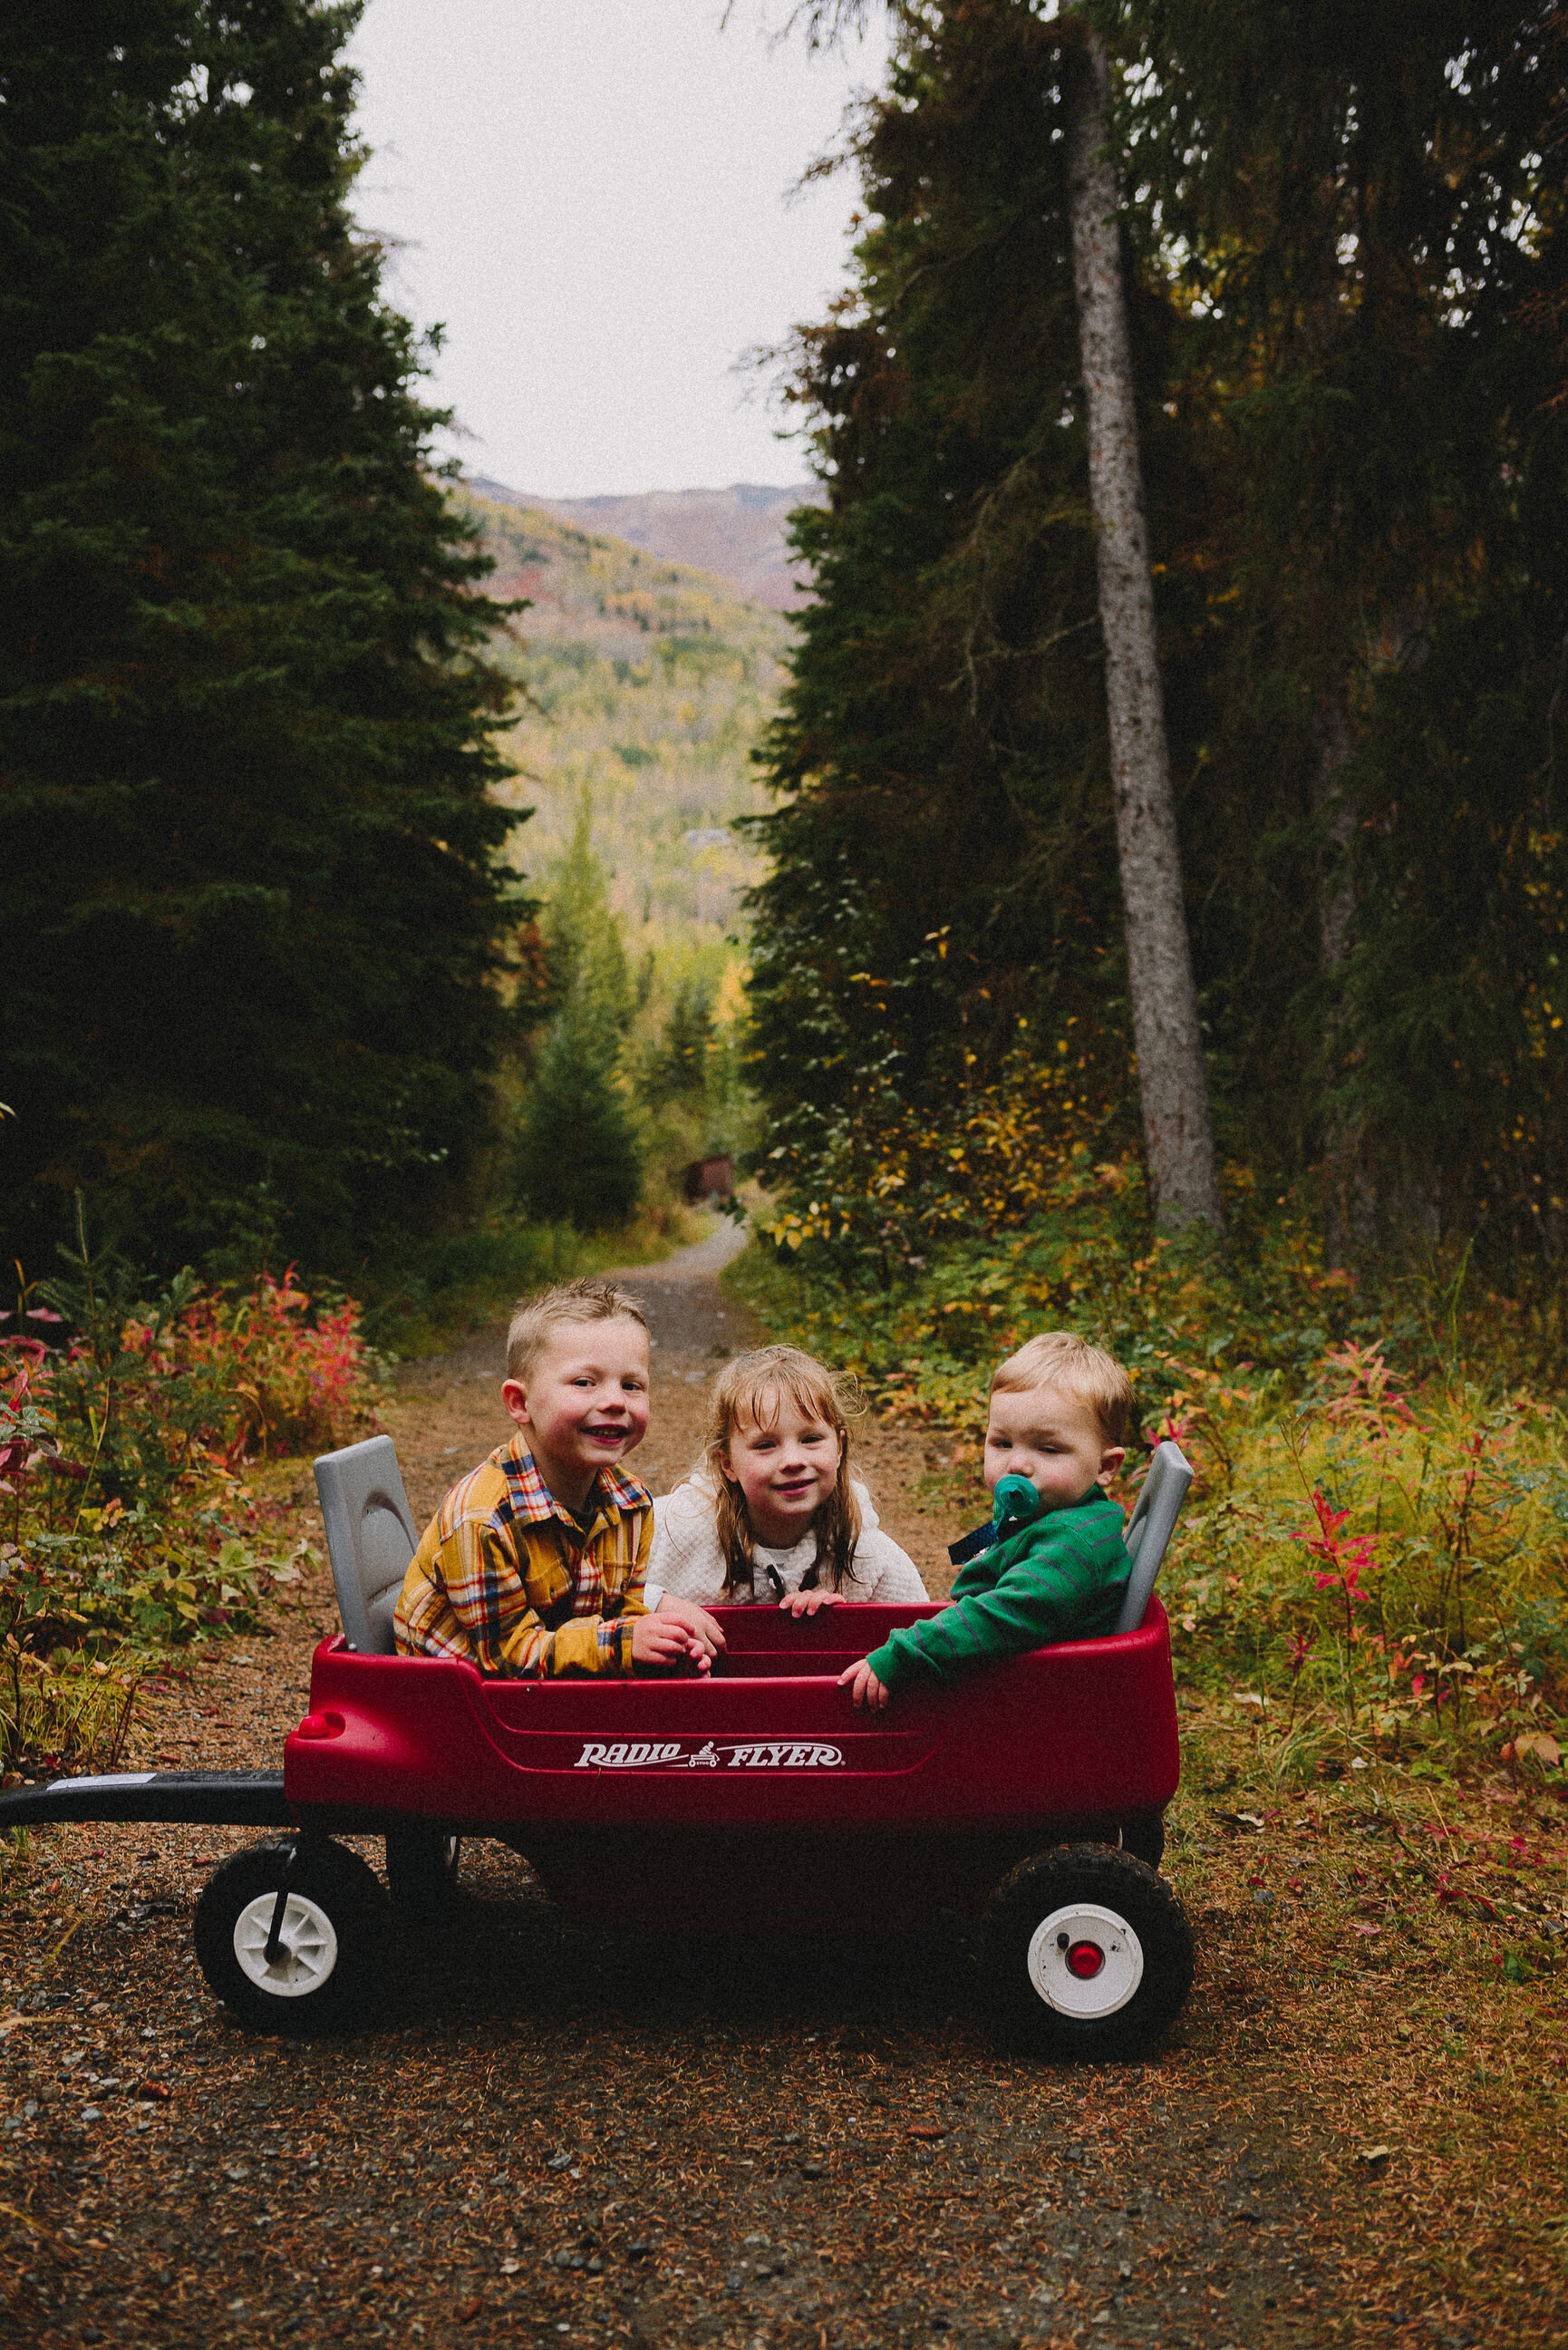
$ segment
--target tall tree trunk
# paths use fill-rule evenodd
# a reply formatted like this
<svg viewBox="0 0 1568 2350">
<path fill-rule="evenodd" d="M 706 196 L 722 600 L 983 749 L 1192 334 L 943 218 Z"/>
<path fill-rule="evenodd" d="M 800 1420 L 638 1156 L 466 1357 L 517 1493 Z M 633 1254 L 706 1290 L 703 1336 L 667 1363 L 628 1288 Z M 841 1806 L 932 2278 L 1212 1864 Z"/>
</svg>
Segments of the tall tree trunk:
<svg viewBox="0 0 1568 2350">
<path fill-rule="evenodd" d="M 1312 782 L 1313 810 L 1324 833 L 1324 869 L 1318 893 L 1320 965 L 1325 977 L 1331 976 L 1346 953 L 1355 906 L 1354 892 L 1342 867 L 1355 829 L 1355 808 L 1341 789 L 1340 778 L 1355 748 L 1349 717 L 1347 689 L 1342 681 L 1323 693 L 1318 705 L 1318 757 Z"/>
<path fill-rule="evenodd" d="M 1342 775 L 1355 750 L 1346 684 L 1341 680 L 1321 696 L 1317 712 L 1318 754 L 1311 786 L 1314 813 L 1324 835 L 1318 891 L 1320 968 L 1324 980 L 1332 984 L 1347 951 L 1355 908 L 1354 891 L 1343 865 L 1356 826 L 1354 806 L 1342 788 Z M 1333 1120 L 1325 1142 L 1325 1244 L 1329 1265 L 1343 1268 L 1371 1242 L 1376 1201 L 1362 1159 L 1360 1121 L 1342 1118 Z M 1338 1004 L 1327 1014 L 1331 1029 L 1338 1024 Z"/>
<path fill-rule="evenodd" d="M 1221 1212 L 1184 899 L 1159 671 L 1119 238 L 1117 186 L 1106 149 L 1108 78 L 1105 48 L 1087 24 L 1068 67 L 1075 84 L 1070 113 L 1068 167 L 1075 292 L 1087 415 L 1090 494 L 1097 536 L 1098 599 L 1106 654 L 1109 739 L 1132 1012 L 1147 1156 L 1157 1212 L 1163 1222 L 1220 1224 Z"/>
</svg>

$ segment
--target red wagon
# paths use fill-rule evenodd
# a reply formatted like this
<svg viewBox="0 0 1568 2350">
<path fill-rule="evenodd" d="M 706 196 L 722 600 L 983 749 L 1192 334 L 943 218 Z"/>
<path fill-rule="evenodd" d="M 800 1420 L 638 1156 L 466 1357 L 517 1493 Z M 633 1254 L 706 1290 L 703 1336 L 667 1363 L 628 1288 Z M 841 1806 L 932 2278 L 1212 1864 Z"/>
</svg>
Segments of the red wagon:
<svg viewBox="0 0 1568 2350">
<path fill-rule="evenodd" d="M 308 1712 L 286 1741 L 282 1773 L 136 1773 L 59 1782 L 0 1796 L 0 1826 L 61 1818 L 226 1821 L 293 1831 L 236 1855 L 218 1868 L 197 1905 L 196 1950 L 212 1988 L 243 2018 L 274 2030 L 340 2021 L 364 2007 L 387 1931 L 387 1896 L 374 1872 L 336 1836 L 382 1835 L 392 1901 L 425 1916 L 453 1896 L 462 1838 L 495 1836 L 526 1856 L 555 1899 L 594 1923 L 794 1933 L 908 1929 L 944 1909 L 980 1916 L 985 1989 L 1006 2022 L 1039 2044 L 1097 2054 L 1148 2038 L 1174 2018 L 1191 1982 L 1191 1939 L 1179 1902 L 1159 1876 L 1163 1812 L 1179 1780 L 1177 1725 L 1167 1618 L 1150 1586 L 1190 1472 L 1174 1446 L 1161 1446 L 1127 1538 L 1135 1558 L 1135 1629 L 1033 1651 L 954 1685 L 904 1691 L 886 1713 L 856 1711 L 836 1679 L 844 1667 L 932 1608 L 846 1606 L 801 1620 L 771 1607 L 715 1607 L 728 1644 L 711 1676 L 487 1679 L 469 1664 L 388 1654 L 391 1609 L 414 1540 L 391 1443 L 383 1438 L 324 1459 L 317 1467 L 345 1631 L 317 1648 Z"/>
</svg>

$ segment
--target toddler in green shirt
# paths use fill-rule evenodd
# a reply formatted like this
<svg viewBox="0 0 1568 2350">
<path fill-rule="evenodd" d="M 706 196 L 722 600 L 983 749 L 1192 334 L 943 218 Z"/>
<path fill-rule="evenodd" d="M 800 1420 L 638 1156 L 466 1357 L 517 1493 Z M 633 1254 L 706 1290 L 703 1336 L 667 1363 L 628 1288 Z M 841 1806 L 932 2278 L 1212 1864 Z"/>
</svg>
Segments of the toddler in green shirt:
<svg viewBox="0 0 1568 2350">
<path fill-rule="evenodd" d="M 895 1692 L 928 1677 L 941 1683 L 971 1668 L 1054 1642 L 1104 1636 L 1114 1629 L 1132 1566 L 1123 1544 L 1123 1513 L 1104 1491 L 1123 1465 L 1131 1400 L 1128 1375 L 1108 1355 L 1068 1332 L 1040 1334 L 1001 1365 L 992 1378 L 983 1475 L 993 1500 L 993 1521 L 950 1553 L 960 1568 L 950 1604 L 939 1614 L 894 1632 L 882 1646 L 839 1676 L 858 1707 L 885 1708 Z"/>
</svg>

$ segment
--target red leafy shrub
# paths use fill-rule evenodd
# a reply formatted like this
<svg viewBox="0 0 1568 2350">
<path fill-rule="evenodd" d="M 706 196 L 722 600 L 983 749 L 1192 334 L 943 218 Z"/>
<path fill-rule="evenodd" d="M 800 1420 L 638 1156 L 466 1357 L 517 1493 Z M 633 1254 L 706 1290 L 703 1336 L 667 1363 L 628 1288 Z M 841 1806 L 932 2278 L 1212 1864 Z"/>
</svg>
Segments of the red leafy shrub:
<svg viewBox="0 0 1568 2350">
<path fill-rule="evenodd" d="M 0 1335 L 0 1775 L 52 1758 L 100 1752 L 123 1726 L 140 1651 L 214 1631 L 249 1627 L 272 1586 L 297 1581 L 297 1563 L 263 1555 L 237 1471 L 245 1456 L 333 1448 L 369 1420 L 377 1391 L 374 1361 L 359 1333 L 358 1305 L 345 1298 L 317 1306 L 291 1277 L 264 1274 L 242 1292 L 202 1284 L 188 1271 L 150 1303 L 140 1275 L 110 1253 L 93 1258 L 81 1228 L 72 1276 L 43 1290 L 49 1305 L 20 1301 L 30 1335 Z"/>
<path fill-rule="evenodd" d="M 171 1317 L 127 1324 L 123 1335 L 126 1349 L 141 1354 L 150 1384 L 194 1374 L 205 1378 L 213 1415 L 208 1442 L 231 1466 L 246 1455 L 324 1451 L 339 1444 L 369 1412 L 376 1388 L 373 1358 L 359 1331 L 359 1307 L 350 1297 L 320 1306 L 310 1319 L 311 1296 L 296 1285 L 291 1265 L 280 1280 L 264 1273 L 248 1293 L 234 1295 L 209 1286 L 194 1290 Z"/>
</svg>

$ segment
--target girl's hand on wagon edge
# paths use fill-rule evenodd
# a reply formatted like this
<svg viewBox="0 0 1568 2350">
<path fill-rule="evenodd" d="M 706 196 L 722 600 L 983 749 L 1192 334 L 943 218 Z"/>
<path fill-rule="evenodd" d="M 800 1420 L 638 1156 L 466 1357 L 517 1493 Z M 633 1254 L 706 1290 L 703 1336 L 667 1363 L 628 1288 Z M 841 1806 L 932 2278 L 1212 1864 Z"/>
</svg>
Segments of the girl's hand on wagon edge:
<svg viewBox="0 0 1568 2350">
<path fill-rule="evenodd" d="M 862 1659 L 846 1669 L 838 1678 L 838 1687 L 850 1686 L 854 1706 L 865 1705 L 868 1710 L 883 1710 L 889 1704 L 891 1692 L 874 1672 L 868 1659 Z"/>
<path fill-rule="evenodd" d="M 781 1608 L 789 1612 L 795 1617 L 814 1616 L 820 1608 L 836 1607 L 845 1604 L 841 1594 L 814 1589 L 788 1594 L 778 1603 Z"/>
</svg>

